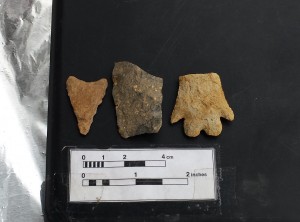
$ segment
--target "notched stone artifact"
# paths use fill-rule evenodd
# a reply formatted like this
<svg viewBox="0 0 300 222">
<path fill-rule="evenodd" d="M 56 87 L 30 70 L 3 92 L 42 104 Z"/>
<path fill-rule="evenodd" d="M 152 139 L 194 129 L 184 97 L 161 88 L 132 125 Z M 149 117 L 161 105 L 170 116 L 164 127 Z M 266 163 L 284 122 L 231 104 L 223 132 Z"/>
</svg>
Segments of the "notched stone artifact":
<svg viewBox="0 0 300 222">
<path fill-rule="evenodd" d="M 162 95 L 163 79 L 152 75 L 146 72 L 137 66 L 129 62 L 119 62 L 115 64 L 112 75 L 113 83 L 113 92 L 112 92 L 115 104 L 118 126 L 120 135 L 124 138 L 132 137 L 133 136 L 148 133 L 157 133 L 160 129 L 162 125 L 162 110 L 161 106 L 163 97 Z"/>
<path fill-rule="evenodd" d="M 218 74 L 214 73 L 207 74 L 191 74 L 179 77 L 179 88 L 176 103 L 171 118 L 171 123 L 175 123 L 181 119 L 184 119 L 184 130 L 186 135 L 190 137 L 197 137 L 203 129 L 208 135 L 215 136 L 220 135 L 222 128 L 222 124 L 219 117 L 222 117 L 230 121 L 234 120 L 234 114 L 232 110 L 229 106 L 225 98 L 224 92 L 223 92 L 220 78 Z"/>
<path fill-rule="evenodd" d="M 97 81 L 93 82 L 87 82 L 80 80 L 73 76 L 70 76 L 66 82 L 68 94 L 78 122 L 78 126 L 81 134 L 85 135 L 89 132 L 91 124 L 92 124 L 94 115 L 96 114 L 98 106 L 102 103 L 102 100 L 105 95 L 106 90 L 108 83 L 106 79 L 101 79 Z"/>
</svg>

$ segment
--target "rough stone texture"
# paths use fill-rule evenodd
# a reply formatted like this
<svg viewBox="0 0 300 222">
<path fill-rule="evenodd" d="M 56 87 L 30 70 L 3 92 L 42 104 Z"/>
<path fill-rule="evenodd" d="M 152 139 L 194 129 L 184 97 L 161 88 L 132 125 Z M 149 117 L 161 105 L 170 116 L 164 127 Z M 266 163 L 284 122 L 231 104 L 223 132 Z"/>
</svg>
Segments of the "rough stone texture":
<svg viewBox="0 0 300 222">
<path fill-rule="evenodd" d="M 134 64 L 127 62 L 119 62 L 115 64 L 112 76 L 114 84 L 113 89 L 113 96 L 116 108 L 117 120 L 120 135 L 125 138 L 146 133 L 157 133 L 160 129 L 162 125 L 162 111 L 161 106 L 163 97 L 162 95 L 163 79 L 149 74 Z"/>
<path fill-rule="evenodd" d="M 93 82 L 87 82 L 80 80 L 73 76 L 70 76 L 67 80 L 66 84 L 69 97 L 75 113 L 78 122 L 78 126 L 81 134 L 85 135 L 89 132 L 91 124 L 92 124 L 94 115 L 96 114 L 98 106 L 102 103 L 102 100 L 105 95 L 106 89 L 108 84 L 106 79 L 101 79 L 97 81 Z"/>
<path fill-rule="evenodd" d="M 215 136 L 220 135 L 222 128 L 222 124 L 220 120 L 220 116 L 231 121 L 234 119 L 234 114 L 232 110 L 229 106 L 225 98 L 224 92 L 223 92 L 219 75 L 215 73 L 210 73 L 208 74 L 192 74 L 179 77 L 179 88 L 176 103 L 171 118 L 171 123 L 175 123 L 184 117 L 184 130 L 186 135 L 192 137 L 198 136 L 203 129 L 208 135 Z"/>
</svg>

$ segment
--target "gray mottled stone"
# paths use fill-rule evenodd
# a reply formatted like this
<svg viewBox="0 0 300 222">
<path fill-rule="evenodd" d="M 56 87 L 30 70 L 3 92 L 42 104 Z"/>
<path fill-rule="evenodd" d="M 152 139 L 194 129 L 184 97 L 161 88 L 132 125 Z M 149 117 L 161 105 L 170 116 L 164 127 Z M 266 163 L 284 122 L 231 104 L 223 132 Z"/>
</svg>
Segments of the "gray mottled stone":
<svg viewBox="0 0 300 222">
<path fill-rule="evenodd" d="M 152 75 L 146 72 L 134 64 L 127 62 L 119 62 L 115 64 L 112 76 L 114 85 L 113 86 L 113 96 L 116 108 L 117 122 L 120 135 L 124 138 L 132 137 L 133 136 L 148 133 L 157 133 L 160 129 L 162 125 L 162 101 L 163 97 L 162 95 L 163 79 Z"/>
</svg>

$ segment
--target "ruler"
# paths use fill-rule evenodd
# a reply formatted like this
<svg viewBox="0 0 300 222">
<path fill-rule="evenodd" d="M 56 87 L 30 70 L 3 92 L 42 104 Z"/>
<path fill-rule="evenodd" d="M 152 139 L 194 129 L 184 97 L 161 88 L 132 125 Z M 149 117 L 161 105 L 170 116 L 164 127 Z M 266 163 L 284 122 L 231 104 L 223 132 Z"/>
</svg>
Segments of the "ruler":
<svg viewBox="0 0 300 222">
<path fill-rule="evenodd" d="M 189 149 L 185 148 L 179 149 L 163 148 L 165 149 L 70 149 L 69 201 L 72 202 L 109 202 L 152 201 L 175 201 L 198 200 L 213 200 L 217 199 L 216 188 L 215 161 L 215 152 L 214 148 L 198 148 Z"/>
</svg>

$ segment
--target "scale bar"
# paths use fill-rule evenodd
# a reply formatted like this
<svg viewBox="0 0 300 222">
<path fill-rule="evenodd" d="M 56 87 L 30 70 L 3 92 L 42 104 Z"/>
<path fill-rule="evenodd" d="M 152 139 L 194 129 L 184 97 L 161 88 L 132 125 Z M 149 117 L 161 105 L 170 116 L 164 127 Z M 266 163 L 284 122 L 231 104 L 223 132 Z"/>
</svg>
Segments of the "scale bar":
<svg viewBox="0 0 300 222">
<path fill-rule="evenodd" d="M 144 161 L 83 161 L 83 168 L 113 168 L 132 167 L 166 167 L 166 161 L 164 160 L 148 160 Z"/>
<path fill-rule="evenodd" d="M 188 178 L 151 178 L 135 179 L 130 178 L 126 179 L 106 179 L 100 180 L 102 179 L 92 180 L 86 179 L 82 180 L 82 186 L 125 186 L 146 185 L 188 185 Z"/>
</svg>

